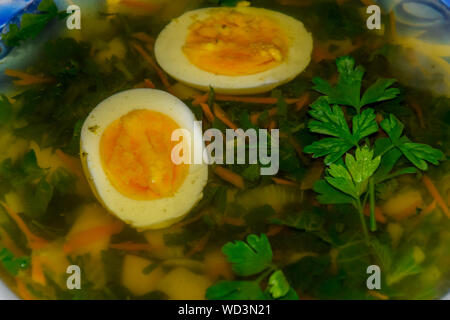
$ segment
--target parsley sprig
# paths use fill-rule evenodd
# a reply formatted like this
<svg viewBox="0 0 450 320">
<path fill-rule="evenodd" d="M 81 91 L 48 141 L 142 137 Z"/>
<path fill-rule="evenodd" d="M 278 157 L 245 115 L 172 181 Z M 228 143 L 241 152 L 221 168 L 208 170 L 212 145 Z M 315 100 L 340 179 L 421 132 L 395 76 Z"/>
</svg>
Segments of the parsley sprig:
<svg viewBox="0 0 450 320">
<path fill-rule="evenodd" d="M 361 95 L 362 82 L 364 74 L 364 68 L 360 66 L 355 66 L 355 61 L 350 57 L 341 57 L 336 60 L 339 76 L 337 84 L 333 87 L 325 80 L 317 77 L 313 79 L 314 89 L 325 95 L 318 98 L 311 106 L 310 114 L 313 119 L 308 126 L 311 132 L 330 136 L 317 141 L 306 147 L 303 151 L 313 154 L 314 158 L 325 156 L 324 162 L 329 167 L 324 178 L 315 184 L 314 189 L 319 195 L 317 200 L 324 204 L 338 204 L 349 203 L 354 205 L 359 212 L 362 226 L 367 243 L 369 243 L 369 237 L 363 212 L 366 202 L 370 202 L 370 231 L 376 231 L 375 212 L 375 184 L 379 183 L 403 174 L 415 173 L 419 170 L 428 170 L 428 162 L 437 165 L 444 159 L 444 154 L 439 150 L 425 144 L 411 142 L 403 133 L 404 125 L 392 114 L 380 122 L 381 129 L 387 134 L 388 138 L 376 138 L 372 148 L 369 138 L 380 129 L 376 120 L 375 109 L 365 107 L 384 101 L 396 98 L 400 93 L 399 89 L 390 87 L 395 83 L 395 79 L 379 79 L 373 84 Z M 402 155 L 414 166 L 400 168 L 393 171 Z M 356 113 L 348 122 L 342 106 L 352 107 Z"/>
<path fill-rule="evenodd" d="M 258 235 L 252 234 L 247 237 L 246 242 L 242 241 L 229 242 L 223 246 L 222 251 L 226 255 L 228 260 L 232 265 L 232 269 L 237 276 L 245 277 L 256 276 L 256 279 L 252 280 L 219 281 L 207 290 L 206 295 L 206 299 L 227 300 L 246 300 L 255 299 L 259 300 L 266 299 L 298 299 L 296 292 L 290 286 L 283 272 L 274 265 L 272 261 L 273 256 L 271 247 L 268 239 L 265 234 Z M 260 284 L 268 277 L 266 289 L 263 291 Z"/>
<path fill-rule="evenodd" d="M 12 47 L 18 46 L 22 42 L 29 39 L 33 39 L 47 26 L 49 22 L 56 18 L 63 19 L 67 17 L 67 13 L 63 11 L 60 12 L 53 0 L 43 0 L 38 7 L 38 13 L 24 13 L 21 19 L 20 27 L 15 24 L 11 24 L 9 27 L 9 32 L 1 36 L 7 46 Z"/>
</svg>

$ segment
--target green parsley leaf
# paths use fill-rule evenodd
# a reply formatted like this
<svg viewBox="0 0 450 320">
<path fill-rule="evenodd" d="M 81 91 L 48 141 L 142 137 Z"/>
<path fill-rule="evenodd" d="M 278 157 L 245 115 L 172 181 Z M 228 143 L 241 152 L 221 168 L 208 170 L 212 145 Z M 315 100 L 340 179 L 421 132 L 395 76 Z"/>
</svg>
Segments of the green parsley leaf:
<svg viewBox="0 0 450 320">
<path fill-rule="evenodd" d="M 377 102 L 379 102 L 392 99 L 396 97 L 400 94 L 400 90 L 397 88 L 388 88 L 397 81 L 394 79 L 378 79 L 375 83 L 366 90 L 362 97 L 360 105 L 362 106 Z"/>
<path fill-rule="evenodd" d="M 2 263 L 5 269 L 13 276 L 17 276 L 18 272 L 21 270 L 27 269 L 30 265 L 30 258 L 28 257 L 22 257 L 16 258 L 12 252 L 5 248 L 3 248 L 0 252 L 0 260 Z"/>
<path fill-rule="evenodd" d="M 314 78 L 312 82 L 316 85 L 312 88 L 323 94 L 328 96 L 330 104 L 338 104 L 352 106 L 359 111 L 360 105 L 360 98 L 361 84 L 364 73 L 364 68 L 360 66 L 355 67 L 355 62 L 353 58 L 349 57 L 342 57 L 335 60 L 339 74 L 338 84 L 333 88 L 328 82 L 320 78 Z"/>
<path fill-rule="evenodd" d="M 280 298 L 286 295 L 289 291 L 291 289 L 289 284 L 281 270 L 277 270 L 269 277 L 268 286 L 268 290 L 273 298 L 276 299 Z"/>
<path fill-rule="evenodd" d="M 313 79 L 314 86 L 313 89 L 327 96 L 330 104 L 337 104 L 351 106 L 356 109 L 358 114 L 363 106 L 373 103 L 393 99 L 401 92 L 396 88 L 388 88 L 396 81 L 393 79 L 379 79 L 367 89 L 361 99 L 361 87 L 365 69 L 361 66 L 355 66 L 355 62 L 353 58 L 347 56 L 336 59 L 336 63 L 339 74 L 338 82 L 334 88 L 325 80 L 317 77 Z"/>
<path fill-rule="evenodd" d="M 376 132 L 378 128 L 375 118 L 374 110 L 369 108 L 365 110 L 360 114 L 353 117 L 353 133 L 351 133 L 343 112 L 341 108 L 336 105 L 331 108 L 326 98 L 322 96 L 312 104 L 310 114 L 315 119 L 308 124 L 310 131 L 335 137 L 336 138 L 325 138 L 315 142 L 304 149 L 305 152 L 312 153 L 314 158 L 326 156 L 325 163 L 328 165 L 336 161 L 349 150 L 353 147 L 358 145 L 360 140 Z"/>
<path fill-rule="evenodd" d="M 325 177 L 325 180 L 331 185 L 337 189 L 351 196 L 356 199 L 360 198 L 359 197 L 359 192 L 350 174 L 344 165 L 338 164 L 331 164 L 327 170 L 328 176 Z"/>
<path fill-rule="evenodd" d="M 362 184 L 368 180 L 374 173 L 380 164 L 381 159 L 380 155 L 374 158 L 373 157 L 374 152 L 367 145 L 361 148 L 357 148 L 355 153 L 356 159 L 351 154 L 347 154 L 345 159 L 345 163 L 352 176 L 354 182 L 358 185 Z"/>
<path fill-rule="evenodd" d="M 215 284 L 207 289 L 206 294 L 206 298 L 210 300 L 263 300 L 268 299 L 264 293 L 259 286 L 258 282 L 254 281 L 220 281 Z"/>
<path fill-rule="evenodd" d="M 383 120 L 380 125 L 388 135 L 393 145 L 399 149 L 406 158 L 418 168 L 424 171 L 428 169 L 427 161 L 437 166 L 440 160 L 444 160 L 444 156 L 443 152 L 428 145 L 419 143 L 410 142 L 406 136 L 402 136 L 404 125 L 391 113 L 389 118 Z"/>
<path fill-rule="evenodd" d="M 318 201 L 322 204 L 349 204 L 353 203 L 354 199 L 346 194 L 333 187 L 326 181 L 326 180 L 322 179 L 317 181 L 314 185 L 313 190 L 320 195 L 317 196 Z"/>
<path fill-rule="evenodd" d="M 357 148 L 355 155 L 347 154 L 345 158 L 345 165 L 341 164 L 331 164 L 327 171 L 328 175 L 324 178 L 331 186 L 351 196 L 357 200 L 361 194 L 366 191 L 368 179 L 372 176 L 380 164 L 381 158 L 380 156 L 373 158 L 373 151 L 367 145 L 361 148 Z"/>
<path fill-rule="evenodd" d="M 270 244 L 266 235 L 261 233 L 261 236 L 253 235 L 249 235 L 246 240 L 248 242 L 240 241 L 230 242 L 225 245 L 222 250 L 232 264 L 232 269 L 237 275 L 244 276 L 248 276 L 258 274 L 270 266 L 272 261 L 272 252 Z"/>
<path fill-rule="evenodd" d="M 1 36 L 7 46 L 13 47 L 19 45 L 23 41 L 30 39 L 34 39 L 45 27 L 51 20 L 58 17 L 62 18 L 66 17 L 66 14 L 59 14 L 58 9 L 53 0 L 43 0 L 38 7 L 39 13 L 29 13 L 23 14 L 21 20 L 20 24 L 20 28 L 15 24 L 11 24 L 9 27 L 9 32 Z"/>
</svg>

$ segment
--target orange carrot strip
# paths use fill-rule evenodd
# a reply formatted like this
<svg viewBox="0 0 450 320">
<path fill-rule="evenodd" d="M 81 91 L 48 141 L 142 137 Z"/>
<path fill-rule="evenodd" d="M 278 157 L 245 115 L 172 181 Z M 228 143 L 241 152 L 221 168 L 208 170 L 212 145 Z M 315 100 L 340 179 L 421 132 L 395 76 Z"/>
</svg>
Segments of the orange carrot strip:
<svg viewBox="0 0 450 320">
<path fill-rule="evenodd" d="M 31 266 L 31 276 L 33 281 L 42 285 L 46 285 L 46 279 L 43 270 L 41 261 L 39 257 L 35 255 L 33 255 L 31 261 L 32 259 Z"/>
<path fill-rule="evenodd" d="M 214 104 L 213 107 L 214 115 L 226 125 L 230 128 L 235 129 L 235 130 L 238 129 L 237 125 L 232 122 L 228 117 L 228 116 L 224 110 L 217 104 Z"/>
<path fill-rule="evenodd" d="M 449 209 L 447 205 L 441 196 L 438 190 L 432 181 L 428 176 L 424 174 L 422 178 L 422 181 L 430 194 L 441 208 L 448 218 L 450 218 L 450 213 Z"/>
<path fill-rule="evenodd" d="M 221 179 L 230 183 L 240 189 L 244 189 L 244 179 L 239 175 L 230 170 L 225 168 L 221 166 L 216 166 L 214 169 L 215 174 L 221 178 Z"/>
<path fill-rule="evenodd" d="M 368 294 L 374 297 L 375 298 L 382 300 L 387 300 L 390 298 L 387 295 L 380 293 L 376 291 L 371 290 L 367 292 L 369 293 Z"/>
<path fill-rule="evenodd" d="M 19 215 L 11 209 L 3 202 L 0 201 L 0 203 L 5 209 L 8 214 L 16 223 L 19 228 L 24 234 L 27 239 L 29 247 L 32 249 L 37 249 L 41 248 L 46 245 L 48 241 L 42 238 L 35 235 L 30 231 L 28 227 Z"/>
<path fill-rule="evenodd" d="M 310 99 L 310 94 L 307 92 L 303 94 L 296 103 L 296 105 L 295 110 L 298 111 L 300 110 L 309 103 Z"/>
<path fill-rule="evenodd" d="M 271 225 L 266 233 L 267 236 L 269 237 L 274 236 L 283 230 L 283 226 L 277 225 Z"/>
<path fill-rule="evenodd" d="M 132 44 L 132 45 L 150 65 L 154 68 L 162 82 L 167 91 L 171 92 L 172 91 L 171 86 L 164 72 L 157 64 L 153 59 L 139 44 L 135 43 Z"/>
<path fill-rule="evenodd" d="M 197 106 L 195 105 L 200 105 L 202 103 L 207 103 L 209 94 L 205 94 L 203 95 L 199 95 L 195 96 L 193 102 L 192 100 L 192 105 Z"/>
<path fill-rule="evenodd" d="M 144 84 L 146 88 L 148 88 L 155 89 L 155 85 L 154 84 L 151 80 L 146 78 L 145 80 L 144 78 Z"/>
<path fill-rule="evenodd" d="M 8 69 L 5 70 L 5 75 L 12 77 L 14 77 L 19 79 L 21 80 L 17 80 L 13 81 L 14 84 L 18 86 L 22 86 L 35 84 L 48 83 L 53 81 L 53 79 L 35 75 L 16 70 Z"/>
<path fill-rule="evenodd" d="M 208 120 L 211 122 L 213 122 L 214 118 L 215 118 L 208 104 L 204 103 L 200 103 L 201 109 L 202 107 L 203 112 Z"/>
<path fill-rule="evenodd" d="M 299 185 L 295 182 L 290 180 L 274 177 L 271 178 L 276 184 L 283 185 L 297 186 Z"/>
<path fill-rule="evenodd" d="M 151 249 L 151 245 L 147 244 L 139 243 L 126 242 L 122 243 L 110 244 L 110 246 L 109 247 L 114 249 L 126 251 L 147 251 Z"/>
<path fill-rule="evenodd" d="M 195 254 L 196 253 L 202 251 L 205 247 L 209 240 L 211 235 L 211 232 L 208 232 L 206 235 L 199 239 L 195 245 L 185 254 L 185 257 L 188 258 Z"/>
<path fill-rule="evenodd" d="M 425 128 L 425 123 L 423 114 L 422 109 L 418 104 L 418 103 L 412 100 L 411 102 L 410 100 L 410 105 L 411 107 L 415 112 L 419 121 L 420 126 L 421 128 Z"/>
<path fill-rule="evenodd" d="M 29 291 L 26 287 L 22 280 L 16 277 L 16 288 L 18 296 L 24 300 L 32 300 L 36 299 L 34 297 Z"/>
<path fill-rule="evenodd" d="M 66 165 L 67 169 L 69 170 L 75 175 L 79 178 L 84 179 L 86 179 L 85 178 L 81 164 L 80 160 L 79 159 L 67 154 L 60 149 L 56 149 L 55 153 L 59 159 L 60 158 L 62 162 Z"/>
<path fill-rule="evenodd" d="M 270 97 L 258 97 L 240 96 L 224 95 L 216 94 L 215 96 L 215 100 L 218 101 L 225 101 L 242 102 L 247 103 L 266 104 L 275 104 L 278 102 L 278 98 Z M 298 99 L 285 99 L 286 103 L 289 104 L 294 104 L 300 99 L 296 98 Z"/>
<path fill-rule="evenodd" d="M 252 113 L 250 117 L 250 122 L 251 120 L 252 124 L 257 124 L 259 118 L 262 114 L 264 111 L 262 112 L 258 112 Z M 273 116 L 277 114 L 278 110 L 279 109 L 275 107 L 267 110 L 268 114 L 268 116 Z"/>
<path fill-rule="evenodd" d="M 68 254 L 80 248 L 102 239 L 118 233 L 123 229 L 123 223 L 116 221 L 109 224 L 88 229 L 74 234 L 67 240 L 63 246 L 63 251 Z"/>
<path fill-rule="evenodd" d="M 430 213 L 435 209 L 437 205 L 436 200 L 433 200 L 423 211 L 423 215 L 426 215 Z"/>
<path fill-rule="evenodd" d="M 241 218 L 236 217 L 224 216 L 222 220 L 224 223 L 235 226 L 243 226 L 245 223 L 245 221 Z"/>
<path fill-rule="evenodd" d="M 132 37 L 145 43 L 153 45 L 155 43 L 155 39 L 147 34 L 148 33 L 142 32 L 137 32 L 132 35 Z"/>
<path fill-rule="evenodd" d="M 269 124 L 267 128 L 269 130 L 275 129 L 277 126 L 277 122 L 273 119 L 272 119 Z"/>
<path fill-rule="evenodd" d="M 387 220 L 385 216 L 384 216 L 380 207 L 376 206 L 375 209 L 375 217 L 376 221 L 385 224 Z M 368 206 L 365 206 L 364 211 L 363 211 L 366 216 L 370 216 L 370 206 L 366 205 Z"/>
<path fill-rule="evenodd" d="M 396 19 L 394 11 L 392 11 L 389 13 L 390 31 L 390 35 L 391 39 L 395 39 L 397 37 L 396 24 Z"/>
</svg>

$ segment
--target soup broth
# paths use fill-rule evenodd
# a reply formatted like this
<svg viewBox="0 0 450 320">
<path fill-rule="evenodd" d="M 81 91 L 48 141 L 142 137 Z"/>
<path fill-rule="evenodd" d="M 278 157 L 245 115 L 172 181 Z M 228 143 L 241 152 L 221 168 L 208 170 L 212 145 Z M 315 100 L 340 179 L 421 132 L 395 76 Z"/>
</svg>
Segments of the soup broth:
<svg viewBox="0 0 450 320">
<path fill-rule="evenodd" d="M 235 1 L 143 1 L 139 8 L 107 1 L 90 11 L 80 30 L 66 30 L 64 21 L 54 20 L 49 27 L 61 33 L 32 52 L 39 59 L 22 70 L 7 70 L 1 82 L 15 81 L 13 92 L 3 92 L 0 101 L 0 277 L 22 299 L 359 299 L 439 299 L 450 289 L 450 163 L 445 158 L 450 149 L 450 105 L 448 71 L 445 67 L 430 68 L 440 58 L 415 50 L 395 26 L 395 14 L 381 13 L 381 30 L 369 30 L 366 25 L 368 1 L 256 0 L 251 5 L 286 14 L 302 22 L 313 39 L 311 62 L 297 77 L 267 93 L 235 96 L 215 92 L 213 86 L 206 94 L 170 77 L 158 65 L 154 56 L 155 39 L 170 21 L 188 11 L 222 4 L 235 5 Z M 135 228 L 111 214 L 92 191 L 82 166 L 83 152 L 80 148 L 81 128 L 88 115 L 100 102 L 116 93 L 135 88 L 159 89 L 176 96 L 186 104 L 206 130 L 212 128 L 222 131 L 233 126 L 245 129 L 279 129 L 279 172 L 274 176 L 259 175 L 262 164 L 215 164 L 209 166 L 208 180 L 201 199 L 182 220 L 162 229 Z M 312 122 L 326 121 L 311 112 L 326 95 L 330 106 L 339 105 L 348 130 L 355 136 L 355 117 L 365 115 L 371 119 L 368 108 L 375 110 L 370 124 L 376 128 L 353 145 L 333 159 L 330 150 L 317 151 L 310 147 L 322 139 L 340 139 L 338 134 L 312 130 Z M 358 151 L 375 169 L 357 186 L 362 192 L 353 197 L 333 184 L 333 166 L 350 167 L 350 156 L 360 162 Z M 356 108 L 347 101 L 352 94 L 345 72 L 358 72 L 357 66 L 364 67 L 361 94 L 380 79 L 399 79 L 395 82 L 378 82 L 384 95 Z M 384 130 L 389 120 L 392 126 L 403 126 L 396 143 L 387 150 L 379 149 L 394 133 Z M 381 281 L 368 288 L 369 266 L 379 266 Z M 430 146 L 420 156 L 402 151 L 414 143 Z M 79 266 L 81 287 L 69 279 L 68 266 Z M 253 287 L 223 289 L 233 280 L 249 281 Z M 254 252 L 253 267 L 238 262 Z M 278 66 L 279 61 L 271 59 L 263 70 Z M 123 164 L 124 156 L 114 171 L 119 179 Z M 234 32 L 239 33 L 238 23 L 228 21 Z M 231 76 L 239 74 L 239 70 L 224 68 Z M 213 50 L 211 64 L 217 63 Z M 204 44 L 194 44 L 194 51 Z M 132 201 L 150 198 L 141 196 Z"/>
</svg>

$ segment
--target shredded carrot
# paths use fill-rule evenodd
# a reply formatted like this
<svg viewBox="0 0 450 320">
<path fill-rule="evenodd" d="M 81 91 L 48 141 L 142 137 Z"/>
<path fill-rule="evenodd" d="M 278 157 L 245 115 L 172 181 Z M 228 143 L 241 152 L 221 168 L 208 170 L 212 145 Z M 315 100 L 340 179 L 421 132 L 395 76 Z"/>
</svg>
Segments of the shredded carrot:
<svg viewBox="0 0 450 320">
<path fill-rule="evenodd" d="M 273 118 L 269 123 L 268 127 L 267 128 L 268 130 L 272 130 L 277 128 L 277 123 Z"/>
<path fill-rule="evenodd" d="M 425 123 L 423 114 L 422 109 L 418 104 L 416 101 L 412 100 L 410 102 L 411 109 L 412 108 L 415 112 L 419 121 L 420 126 L 421 128 L 425 128 Z"/>
<path fill-rule="evenodd" d="M 154 60 L 139 44 L 133 42 L 133 46 L 150 65 L 154 68 L 162 82 L 167 91 L 171 92 L 172 91 L 171 86 L 164 72 L 157 64 Z"/>
<path fill-rule="evenodd" d="M 250 122 L 251 120 L 252 124 L 257 124 L 259 118 L 262 114 L 264 111 L 262 112 L 258 112 L 252 113 L 250 117 Z M 273 116 L 277 114 L 278 110 L 279 109 L 275 107 L 267 110 L 268 114 L 268 116 Z"/>
<path fill-rule="evenodd" d="M 422 211 L 423 215 L 426 215 L 432 212 L 436 208 L 437 204 L 436 200 L 434 200 Z"/>
<path fill-rule="evenodd" d="M 223 101 L 242 102 L 246 103 L 267 104 L 275 104 L 278 102 L 278 98 L 272 97 L 260 97 L 240 96 L 224 95 L 216 94 L 215 96 L 215 100 L 218 101 Z M 300 100 L 296 98 L 294 99 L 285 99 L 286 104 L 294 104 Z"/>
<path fill-rule="evenodd" d="M 373 290 L 369 290 L 368 293 L 370 295 L 374 297 L 375 298 L 382 300 L 387 300 L 390 298 L 386 295 Z"/>
<path fill-rule="evenodd" d="M 394 11 L 392 11 L 389 13 L 390 31 L 390 36 L 392 40 L 397 38 L 396 23 L 396 19 Z"/>
<path fill-rule="evenodd" d="M 32 300 L 36 299 L 34 297 L 29 291 L 26 287 L 22 280 L 16 277 L 16 286 L 17 294 L 24 300 Z"/>
<path fill-rule="evenodd" d="M 117 221 L 113 222 L 103 226 L 94 227 L 87 230 L 81 231 L 72 235 L 65 243 L 63 247 L 63 251 L 67 254 L 71 253 L 79 248 L 84 247 L 92 243 L 110 236 L 119 233 L 123 227 L 123 223 Z"/>
<path fill-rule="evenodd" d="M 42 264 L 42 263 L 39 257 L 35 255 L 33 255 L 31 261 L 31 276 L 33 281 L 42 285 L 46 285 L 46 279 L 43 271 Z"/>
<path fill-rule="evenodd" d="M 110 244 L 110 246 L 109 247 L 114 249 L 126 251 L 147 251 L 151 249 L 153 247 L 149 244 L 139 243 L 125 242 L 123 243 Z"/>
<path fill-rule="evenodd" d="M 144 78 L 144 84 L 146 88 L 156 89 L 154 88 L 156 88 L 154 84 L 151 80 L 146 78 L 145 80 Z"/>
<path fill-rule="evenodd" d="M 9 235 L 4 229 L 5 228 L 0 228 L 0 237 L 2 244 L 2 246 L 6 248 L 12 252 L 15 256 L 23 256 L 24 254 L 23 250 L 18 247 L 15 241 L 13 241 L 11 237 Z"/>
<path fill-rule="evenodd" d="M 245 225 L 245 221 L 241 218 L 236 217 L 224 216 L 222 220 L 223 222 L 224 223 L 235 226 L 241 226 Z"/>
<path fill-rule="evenodd" d="M 230 183 L 236 187 L 240 189 L 244 189 L 244 179 L 239 175 L 228 169 L 221 166 L 216 166 L 214 169 L 215 174 L 225 181 L 229 182 Z"/>
<path fill-rule="evenodd" d="M 295 182 L 290 180 L 274 177 L 271 178 L 276 184 L 283 185 L 297 186 L 299 185 Z"/>
<path fill-rule="evenodd" d="M 385 224 L 387 220 L 385 216 L 384 216 L 380 207 L 376 206 L 375 209 L 375 217 L 376 221 Z M 370 216 L 370 207 L 368 204 L 366 207 L 365 205 L 364 211 L 363 211 L 366 216 Z"/>
<path fill-rule="evenodd" d="M 307 92 L 303 94 L 296 103 L 295 111 L 300 111 L 304 106 L 308 105 L 308 104 L 310 100 L 310 94 Z"/>
<path fill-rule="evenodd" d="M 204 103 L 200 103 L 201 109 L 202 107 L 203 112 L 208 120 L 211 122 L 213 122 L 214 118 L 215 118 L 208 104 Z"/>
<path fill-rule="evenodd" d="M 283 226 L 277 225 L 271 225 L 266 233 L 267 236 L 269 237 L 274 236 L 281 232 L 283 230 Z"/>
<path fill-rule="evenodd" d="M 202 103 L 207 103 L 209 94 L 203 94 L 205 95 L 200 95 L 194 96 L 194 100 L 192 101 L 192 105 L 196 106 L 201 104 Z"/>
<path fill-rule="evenodd" d="M 432 181 L 428 176 L 424 174 L 422 178 L 422 181 L 430 194 L 441 208 L 448 218 L 450 218 L 450 213 L 449 209 L 447 205 L 440 194 L 438 190 Z"/>
<path fill-rule="evenodd" d="M 56 149 L 55 153 L 59 159 L 60 158 L 62 162 L 66 165 L 67 169 L 69 170 L 75 175 L 79 178 L 83 179 L 84 180 L 85 178 L 81 164 L 80 160 L 79 159 L 67 154 L 60 149 Z"/>
<path fill-rule="evenodd" d="M 143 42 L 147 44 L 153 45 L 155 43 L 155 39 L 147 34 L 148 33 L 142 32 L 137 32 L 132 35 L 132 37 Z"/>
<path fill-rule="evenodd" d="M 312 56 L 312 60 L 316 63 L 318 63 L 324 60 L 333 60 L 335 59 L 335 55 L 330 53 L 326 48 L 321 45 L 317 44 L 316 44 L 313 49 Z"/>
<path fill-rule="evenodd" d="M 230 128 L 235 129 L 235 130 L 238 129 L 238 126 L 231 121 L 226 113 L 218 104 L 214 103 L 213 107 L 214 115 L 226 125 Z"/>
<path fill-rule="evenodd" d="M 16 223 L 19 228 L 24 234 L 27 239 L 29 247 L 32 249 L 39 249 L 45 246 L 48 242 L 48 241 L 42 238 L 35 235 L 30 231 L 28 227 L 19 215 L 11 209 L 3 202 L 0 201 L 0 203 L 5 209 L 8 214 Z"/>
<path fill-rule="evenodd" d="M 203 250 L 208 242 L 210 238 L 211 234 L 209 231 L 206 235 L 199 239 L 195 245 L 185 254 L 185 257 L 188 258 L 192 257 L 194 254 Z"/>
<path fill-rule="evenodd" d="M 18 86 L 23 86 L 35 84 L 49 83 L 53 81 L 53 79 L 27 73 L 21 71 L 9 69 L 5 69 L 5 75 L 12 77 L 18 78 L 20 80 L 16 80 L 12 82 Z"/>
</svg>

